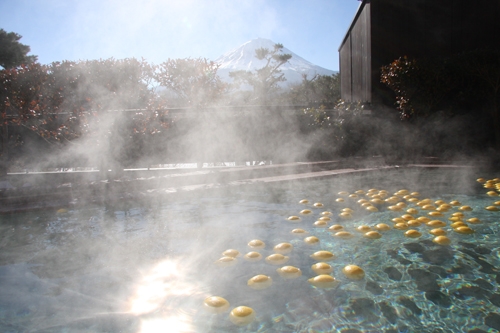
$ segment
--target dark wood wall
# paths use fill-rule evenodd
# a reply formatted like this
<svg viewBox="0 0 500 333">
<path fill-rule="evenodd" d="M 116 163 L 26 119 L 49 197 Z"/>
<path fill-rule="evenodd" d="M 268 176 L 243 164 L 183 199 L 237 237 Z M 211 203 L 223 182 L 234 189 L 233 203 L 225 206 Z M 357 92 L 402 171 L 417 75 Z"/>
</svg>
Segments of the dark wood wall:
<svg viewBox="0 0 500 333">
<path fill-rule="evenodd" d="M 340 70 L 342 82 L 341 98 L 353 101 L 363 101 L 388 104 L 392 97 L 391 92 L 380 83 L 380 68 L 398 58 L 405 55 L 411 58 L 434 57 L 444 57 L 464 51 L 478 49 L 500 49 L 500 0 L 363 0 L 340 48 Z M 352 59 L 345 59 L 346 55 Z"/>
<path fill-rule="evenodd" d="M 365 3 L 359 10 L 350 28 L 339 50 L 340 54 L 341 95 L 343 99 L 351 101 L 371 101 L 371 79 L 370 75 L 371 69 L 371 36 L 370 22 L 371 18 L 370 11 L 370 3 Z"/>
</svg>

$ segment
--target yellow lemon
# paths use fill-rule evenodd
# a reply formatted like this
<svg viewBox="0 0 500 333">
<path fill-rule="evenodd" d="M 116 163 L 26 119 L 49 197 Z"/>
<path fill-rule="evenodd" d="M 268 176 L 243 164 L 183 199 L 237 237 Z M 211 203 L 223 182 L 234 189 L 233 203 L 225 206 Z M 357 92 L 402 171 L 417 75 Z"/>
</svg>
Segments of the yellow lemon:
<svg viewBox="0 0 500 333">
<path fill-rule="evenodd" d="M 376 229 L 380 231 L 387 231 L 391 229 L 390 226 L 384 223 L 380 223 L 376 225 L 375 228 Z"/>
<path fill-rule="evenodd" d="M 253 252 L 248 252 L 248 253 L 244 255 L 244 259 L 250 262 L 254 262 L 258 261 L 262 259 L 262 255 L 260 253 L 251 251 Z"/>
<path fill-rule="evenodd" d="M 344 231 L 340 231 L 332 235 L 338 238 L 345 239 L 349 239 L 355 237 L 350 232 Z"/>
<path fill-rule="evenodd" d="M 311 267 L 311 268 L 315 273 L 319 275 L 322 274 L 327 274 L 332 272 L 333 271 L 333 267 L 327 263 L 323 262 L 318 262 L 320 263 L 313 264 Z"/>
<path fill-rule="evenodd" d="M 289 257 L 278 253 L 270 255 L 269 256 L 265 258 L 265 261 L 270 264 L 275 265 L 281 265 L 286 263 L 289 259 Z"/>
<path fill-rule="evenodd" d="M 303 209 L 305 210 L 301 210 L 300 213 L 300 214 L 304 215 L 308 215 L 312 213 L 313 212 L 309 209 Z"/>
<path fill-rule="evenodd" d="M 466 226 L 462 226 L 452 229 L 458 233 L 463 234 L 470 234 L 474 233 L 474 230 Z"/>
<path fill-rule="evenodd" d="M 328 225 L 329 224 L 325 221 L 324 221 L 319 220 L 315 222 L 312 224 L 316 227 L 322 228 L 326 228 Z"/>
<path fill-rule="evenodd" d="M 288 220 L 289 221 L 294 222 L 298 222 L 300 221 L 300 217 L 296 216 L 291 216 L 287 218 Z"/>
<path fill-rule="evenodd" d="M 312 278 L 308 279 L 308 282 L 312 285 L 319 288 L 323 288 L 327 289 L 336 287 L 341 283 L 333 277 L 329 275 L 323 274 L 322 274 Z"/>
<path fill-rule="evenodd" d="M 318 251 L 312 254 L 310 257 L 316 260 L 324 261 L 328 261 L 333 260 L 337 257 L 334 254 L 329 251 L 321 250 L 323 251 Z"/>
<path fill-rule="evenodd" d="M 318 238 L 314 236 L 308 236 L 310 237 L 306 237 L 304 240 L 305 243 L 311 245 L 318 244 L 320 242 L 319 238 Z"/>
<path fill-rule="evenodd" d="M 323 204 L 318 202 L 319 203 L 314 203 L 313 205 L 314 207 L 319 208 L 323 207 Z"/>
<path fill-rule="evenodd" d="M 331 231 L 337 232 L 345 229 L 344 228 L 344 227 L 340 225 L 333 225 L 328 228 Z"/>
<path fill-rule="evenodd" d="M 354 265 L 346 265 L 342 270 L 342 271 L 347 278 L 354 280 L 360 280 L 364 278 L 365 274 L 364 270 L 358 266 Z"/>
<path fill-rule="evenodd" d="M 298 229 L 293 229 L 291 232 L 292 234 L 299 235 L 307 234 L 308 233 L 307 231 L 303 229 L 297 228 Z"/>
<path fill-rule="evenodd" d="M 378 239 L 382 237 L 382 236 L 379 232 L 375 231 L 368 231 L 362 236 L 369 239 Z"/>
<path fill-rule="evenodd" d="M 237 263 L 237 259 L 236 259 L 232 257 L 222 257 L 216 261 L 215 264 L 220 267 L 227 267 L 235 265 Z"/>
<path fill-rule="evenodd" d="M 421 225 L 421 222 L 417 220 L 411 220 L 407 222 L 407 225 L 410 227 L 417 227 Z"/>
<path fill-rule="evenodd" d="M 446 223 L 442 221 L 438 220 L 433 220 L 426 223 L 427 226 L 435 228 L 442 227 L 446 226 Z"/>
<path fill-rule="evenodd" d="M 459 210 L 464 211 L 472 211 L 472 208 L 469 206 L 462 206 L 458 208 Z"/>
<path fill-rule="evenodd" d="M 440 228 L 435 228 L 431 230 L 428 232 L 435 236 L 441 236 L 446 235 L 446 231 L 444 229 Z"/>
<path fill-rule="evenodd" d="M 467 219 L 467 222 L 471 224 L 477 224 L 481 223 L 480 219 L 479 219 L 475 217 Z"/>
<path fill-rule="evenodd" d="M 362 226 L 358 226 L 356 229 L 358 232 L 365 233 L 371 230 L 371 228 L 370 227 L 365 225 L 360 225 Z"/>
<path fill-rule="evenodd" d="M 301 270 L 299 268 L 292 266 L 285 266 L 280 268 L 279 269 L 278 267 L 277 272 L 282 278 L 287 279 L 292 279 L 300 277 L 302 274 Z"/>
<path fill-rule="evenodd" d="M 239 251 L 238 251 L 234 249 L 229 249 L 225 251 L 221 254 L 226 257 L 231 257 L 235 258 L 239 256 L 240 255 Z"/>
<path fill-rule="evenodd" d="M 251 240 L 248 244 L 249 247 L 252 248 L 257 249 L 261 249 L 265 248 L 265 243 L 263 241 L 256 239 L 255 240 Z"/>
<path fill-rule="evenodd" d="M 412 229 L 408 230 L 407 230 L 404 235 L 409 238 L 418 238 L 422 236 L 422 235 L 419 231 Z"/>
<path fill-rule="evenodd" d="M 293 245 L 285 242 L 286 243 L 281 243 L 277 244 L 274 248 L 274 250 L 276 253 L 285 254 L 291 253 L 293 249 Z"/>
<path fill-rule="evenodd" d="M 253 289 L 258 290 L 266 289 L 267 288 L 271 286 L 272 282 L 272 278 L 268 276 L 264 275 L 256 275 L 248 280 L 247 285 Z"/>
<path fill-rule="evenodd" d="M 485 209 L 489 211 L 499 211 L 500 209 L 496 206 L 487 206 Z"/>
<path fill-rule="evenodd" d="M 309 202 L 309 200 L 305 199 L 301 200 L 298 202 L 301 204 L 308 204 Z"/>
<path fill-rule="evenodd" d="M 225 299 L 221 297 L 217 296 L 210 296 L 212 297 L 207 297 L 204 301 L 204 307 L 210 312 L 216 314 L 222 313 L 228 310 L 230 305 L 228 301 Z"/>
<path fill-rule="evenodd" d="M 245 306 L 239 306 L 235 308 L 230 312 L 230 321 L 234 324 L 239 326 L 243 326 L 248 324 L 252 322 L 255 318 L 255 312 L 252 308 Z"/>
<path fill-rule="evenodd" d="M 447 236 L 442 235 L 435 237 L 433 240 L 434 243 L 441 245 L 447 245 L 451 244 L 451 241 Z"/>
</svg>

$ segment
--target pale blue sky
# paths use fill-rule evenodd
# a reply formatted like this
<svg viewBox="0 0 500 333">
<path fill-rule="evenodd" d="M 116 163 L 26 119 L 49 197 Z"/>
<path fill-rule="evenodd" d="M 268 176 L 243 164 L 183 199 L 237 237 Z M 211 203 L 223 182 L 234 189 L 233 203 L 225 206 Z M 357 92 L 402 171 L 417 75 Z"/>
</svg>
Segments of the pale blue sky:
<svg viewBox="0 0 500 333">
<path fill-rule="evenodd" d="M 149 62 L 157 64 L 170 58 L 203 57 L 212 60 L 250 40 L 259 37 L 269 39 L 284 46 L 314 64 L 333 70 L 338 70 L 338 48 L 355 14 L 360 2 L 355 0 L 162 0 L 0 0 L 0 28 L 18 33 L 23 36 L 21 43 L 31 46 L 31 54 L 38 55 L 39 62 L 46 64 L 56 61 L 136 57 L 143 57 Z"/>
</svg>

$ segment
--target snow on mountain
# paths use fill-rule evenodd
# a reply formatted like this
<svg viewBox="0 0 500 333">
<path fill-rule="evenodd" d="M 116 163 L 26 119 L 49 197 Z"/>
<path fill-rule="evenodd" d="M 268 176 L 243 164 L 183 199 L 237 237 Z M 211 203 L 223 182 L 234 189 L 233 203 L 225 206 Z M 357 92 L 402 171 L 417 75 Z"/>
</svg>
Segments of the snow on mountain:
<svg viewBox="0 0 500 333">
<path fill-rule="evenodd" d="M 275 43 L 269 39 L 257 38 L 247 42 L 235 49 L 221 56 L 214 61 L 220 65 L 217 73 L 225 82 L 230 82 L 233 80 L 229 76 L 229 72 L 239 70 L 243 70 L 252 71 L 261 68 L 265 66 L 265 60 L 258 60 L 255 56 L 255 50 L 259 48 L 266 48 L 273 51 Z M 286 63 L 280 67 L 281 71 L 285 74 L 286 81 L 281 84 L 284 87 L 302 82 L 302 74 L 307 74 L 308 79 L 313 78 L 316 74 L 323 75 L 331 75 L 337 72 L 312 64 L 283 46 L 282 54 L 291 54 L 292 58 Z"/>
</svg>

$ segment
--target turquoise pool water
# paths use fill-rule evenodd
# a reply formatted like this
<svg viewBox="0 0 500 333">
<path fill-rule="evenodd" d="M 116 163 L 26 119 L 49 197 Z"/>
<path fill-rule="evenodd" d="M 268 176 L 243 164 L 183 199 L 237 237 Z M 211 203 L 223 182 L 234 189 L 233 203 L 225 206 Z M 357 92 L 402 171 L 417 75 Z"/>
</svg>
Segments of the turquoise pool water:
<svg viewBox="0 0 500 333">
<path fill-rule="evenodd" d="M 260 185 L 237 186 L 158 197 L 146 206 L 127 202 L 115 208 L 94 206 L 66 211 L 18 214 L 0 217 L 0 332 L 357 332 L 496 332 L 500 324 L 499 262 L 500 258 L 499 222 L 500 213 L 484 209 L 500 198 L 487 196 L 486 190 L 474 180 L 479 177 L 492 178 L 496 176 L 468 169 L 424 170 L 402 169 L 320 179 Z M 415 217 L 426 216 L 429 212 L 401 197 L 397 202 L 406 202 L 407 207 L 400 211 L 391 211 L 386 204 L 378 206 L 379 212 L 368 212 L 356 202 L 365 195 L 338 202 L 339 192 L 367 191 L 372 188 L 387 190 L 389 196 L 401 189 L 420 193 L 419 199 L 460 201 L 461 206 L 454 206 L 441 217 L 431 217 L 446 222 L 445 230 L 452 243 L 446 247 L 432 242 L 431 227 L 424 225 L 412 228 L 422 232 L 421 238 L 412 239 L 404 236 L 404 230 L 380 231 L 381 239 L 368 239 L 355 229 L 362 224 L 374 228 L 379 222 L 394 226 L 393 218 L 402 216 L 411 207 L 419 210 Z M 328 289 L 314 287 L 307 280 L 317 275 L 310 268 L 316 261 L 309 256 L 319 250 L 329 251 L 337 257 L 329 262 L 339 286 Z M 448 218 L 467 204 L 473 211 L 463 211 L 465 218 L 478 217 L 482 223 L 468 225 L 475 231 L 472 235 L 453 232 Z M 283 242 L 292 243 L 293 249 L 286 264 L 271 265 L 263 259 L 273 253 L 273 246 Z M 229 319 L 230 310 L 241 305 L 252 307 L 256 318 L 246 326 L 235 326 Z M 324 210 L 332 213 L 328 226 L 339 224 L 354 236 L 349 239 L 338 239 L 329 229 L 313 226 Z M 208 296 L 224 297 L 230 304 L 228 310 L 220 314 L 213 314 L 206 310 L 203 303 Z M 255 239 L 262 240 L 267 247 L 255 250 L 264 257 L 259 262 L 247 262 L 242 256 L 251 250 L 246 243 Z M 241 254 L 232 266 L 220 267 L 215 263 L 226 249 L 237 249 Z M 267 289 L 255 290 L 246 285 L 248 280 L 258 274 L 269 276 L 273 282 Z M 359 265 L 366 274 L 361 280 L 350 280 L 341 271 L 348 264 Z M 283 279 L 275 270 L 285 265 L 300 268 L 303 276 L 293 279 Z M 320 240 L 316 245 L 305 244 L 303 236 L 291 234 L 293 228 L 301 228 Z M 353 210 L 352 219 L 341 219 L 338 214 L 347 206 Z M 300 222 L 290 222 L 287 218 L 293 215 L 300 216 Z M 312 214 L 300 215 L 302 209 L 310 209 Z M 311 204 L 317 202 L 324 204 L 320 209 Z M 299 204 L 301 199 L 308 199 L 310 204 Z"/>
</svg>

